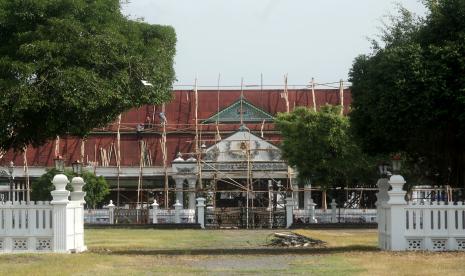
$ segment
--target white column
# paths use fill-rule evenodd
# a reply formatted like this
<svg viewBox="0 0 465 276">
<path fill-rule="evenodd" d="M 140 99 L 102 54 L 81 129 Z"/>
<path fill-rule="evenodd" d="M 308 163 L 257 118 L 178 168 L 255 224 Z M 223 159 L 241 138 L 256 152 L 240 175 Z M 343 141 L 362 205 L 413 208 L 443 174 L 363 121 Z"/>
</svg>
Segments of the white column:
<svg viewBox="0 0 465 276">
<path fill-rule="evenodd" d="M 299 187 L 297 181 L 293 179 L 292 183 L 293 191 L 293 197 L 294 201 L 295 209 L 299 209 L 299 193 L 298 191 Z"/>
<path fill-rule="evenodd" d="M 386 236 L 385 231 L 385 211 L 384 206 L 389 199 L 388 191 L 390 186 L 387 178 L 381 178 L 377 181 L 378 193 L 376 193 L 377 200 L 375 204 L 377 209 L 377 214 L 376 218 L 378 226 L 378 248 L 384 249 Z"/>
<path fill-rule="evenodd" d="M 195 190 L 196 186 L 197 178 L 187 178 L 189 190 L 188 195 L 188 209 L 195 210 L 196 204 L 195 194 Z"/>
<path fill-rule="evenodd" d="M 331 204 L 330 202 L 331 208 L 331 222 L 333 223 L 337 223 L 337 203 L 336 203 L 334 198 L 333 197 Z"/>
<path fill-rule="evenodd" d="M 174 177 L 174 178 L 176 184 L 175 189 L 176 187 L 176 201 L 178 201 L 183 207 L 183 185 L 185 178 L 183 177 Z"/>
<path fill-rule="evenodd" d="M 107 206 L 109 210 L 109 222 L 110 224 L 114 224 L 115 222 L 114 217 L 114 213 L 115 205 L 114 205 L 112 200 L 110 200 L 110 202 Z"/>
<path fill-rule="evenodd" d="M 55 190 L 51 192 L 53 199 L 50 203 L 53 207 L 53 252 L 68 252 L 67 243 L 67 227 L 66 212 L 67 206 L 69 202 L 68 197 L 70 192 L 65 189 L 66 186 L 69 182 L 68 178 L 63 174 L 59 174 L 54 177 L 52 182 L 55 186 Z"/>
<path fill-rule="evenodd" d="M 197 221 L 200 225 L 203 230 L 205 227 L 205 206 L 206 208 L 205 202 L 205 198 L 201 197 L 199 198 L 197 198 Z"/>
<path fill-rule="evenodd" d="M 176 199 L 176 203 L 173 205 L 175 209 L 174 221 L 178 224 L 181 223 L 180 213 L 182 208 L 182 204 L 177 200 Z"/>
<path fill-rule="evenodd" d="M 390 210 L 390 219 L 387 220 L 391 223 L 387 226 L 390 233 L 390 249 L 395 251 L 398 250 L 406 250 L 406 240 L 404 236 L 406 228 L 406 223 L 405 208 L 407 204 L 405 200 L 405 196 L 406 192 L 402 190 L 403 185 L 406 183 L 404 179 L 401 175 L 394 175 L 390 177 L 389 183 L 392 187 L 392 191 L 388 191 L 389 199 L 387 203 Z"/>
<path fill-rule="evenodd" d="M 293 211 L 295 204 L 293 198 L 289 197 L 287 198 L 286 199 L 286 205 L 285 203 L 286 209 L 286 228 L 288 228 L 292 225 L 293 221 Z"/>
<path fill-rule="evenodd" d="M 159 205 L 155 199 L 154 200 L 153 204 L 151 204 L 152 208 L 151 213 L 152 211 L 152 222 L 153 224 L 157 224 L 158 223 L 158 219 L 157 217 L 158 213 L 158 209 Z"/>
<path fill-rule="evenodd" d="M 307 205 L 307 209 L 309 213 L 309 222 L 312 223 L 317 223 L 315 216 L 315 208 L 316 204 L 314 203 L 312 198 L 310 196 L 306 205 Z"/>
<path fill-rule="evenodd" d="M 72 225 L 68 225 L 69 229 L 67 229 L 68 233 L 72 233 L 74 236 L 74 245 L 71 249 L 75 252 L 80 252 L 88 250 L 84 243 L 84 210 L 85 198 L 86 192 L 83 192 L 82 189 L 85 184 L 83 178 L 79 177 L 72 177 L 71 184 L 73 188 L 73 192 L 71 192 L 71 202 L 73 203 L 72 212 L 74 218 L 74 222 Z M 68 205 L 68 209 L 70 208 Z"/>
</svg>

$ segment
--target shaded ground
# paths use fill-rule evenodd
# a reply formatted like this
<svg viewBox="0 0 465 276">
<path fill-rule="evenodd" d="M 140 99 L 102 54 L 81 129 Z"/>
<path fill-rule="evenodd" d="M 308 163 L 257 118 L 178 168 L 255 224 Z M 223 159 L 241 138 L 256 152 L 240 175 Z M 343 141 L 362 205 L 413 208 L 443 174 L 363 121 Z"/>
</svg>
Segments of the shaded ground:
<svg viewBox="0 0 465 276">
<path fill-rule="evenodd" d="M 0 275 L 193 275 L 345 275 L 465 275 L 465 253 L 440 253 L 406 252 L 401 253 L 381 252 L 376 249 L 376 230 L 296 230 L 298 233 L 326 241 L 329 247 L 320 249 L 283 248 L 273 249 L 265 246 L 268 236 L 274 231 L 264 230 L 250 231 L 240 230 L 120 230 L 86 230 L 86 242 L 90 250 L 86 253 L 65 255 L 51 254 L 34 254 L 0 255 Z"/>
</svg>

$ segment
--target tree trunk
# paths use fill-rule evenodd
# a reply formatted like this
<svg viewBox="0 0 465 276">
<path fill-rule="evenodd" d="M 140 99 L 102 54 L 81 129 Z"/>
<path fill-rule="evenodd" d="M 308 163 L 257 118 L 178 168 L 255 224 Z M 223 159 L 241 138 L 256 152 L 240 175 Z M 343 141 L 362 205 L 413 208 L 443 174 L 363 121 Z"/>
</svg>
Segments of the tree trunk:
<svg viewBox="0 0 465 276">
<path fill-rule="evenodd" d="M 326 194 L 326 190 L 322 190 L 322 194 L 321 205 L 323 207 L 321 207 L 325 212 L 327 209 L 327 205 Z"/>
</svg>

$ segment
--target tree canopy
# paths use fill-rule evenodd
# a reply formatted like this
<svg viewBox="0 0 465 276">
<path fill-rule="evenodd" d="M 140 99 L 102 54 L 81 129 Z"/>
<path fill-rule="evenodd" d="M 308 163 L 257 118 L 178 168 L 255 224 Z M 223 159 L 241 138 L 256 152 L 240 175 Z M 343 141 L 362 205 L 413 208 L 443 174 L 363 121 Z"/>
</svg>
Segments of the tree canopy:
<svg viewBox="0 0 465 276">
<path fill-rule="evenodd" d="M 288 160 L 289 165 L 296 167 L 300 178 L 309 179 L 315 184 L 325 189 L 331 186 L 350 186 L 368 184 L 364 182 L 376 173 L 376 167 L 372 160 L 362 153 L 351 134 L 349 120 L 346 116 L 341 116 L 339 107 L 331 106 L 324 106 L 319 112 L 303 107 L 297 107 L 292 113 L 281 113 L 277 115 L 276 124 L 283 136 L 281 147 L 284 158 Z"/>
<path fill-rule="evenodd" d="M 465 185 L 465 24 L 465 0 L 434 0 L 424 2 L 429 11 L 425 18 L 417 18 L 403 8 L 400 13 L 384 30 L 379 42 L 373 43 L 373 50 L 370 54 L 357 57 L 350 72 L 350 77 L 353 102 L 350 116 L 355 132 L 362 142 L 363 149 L 370 153 L 406 152 L 416 163 L 428 164 L 429 175 L 440 175 L 443 184 Z"/>
<path fill-rule="evenodd" d="M 27 144 L 38 145 L 57 135 L 70 135 L 83 136 L 93 128 L 103 126 L 114 120 L 117 115 L 128 109 L 146 104 L 159 104 L 170 99 L 172 84 L 175 78 L 173 66 L 176 38 L 174 30 L 168 26 L 151 25 L 143 22 L 130 20 L 121 13 L 119 0 L 0 0 L 0 149 L 20 149 Z M 152 85 L 144 85 L 140 80 L 148 81 Z"/>
<path fill-rule="evenodd" d="M 108 184 L 103 176 L 97 176 L 90 172 L 84 172 L 82 177 L 86 183 L 82 190 L 86 192 L 85 200 L 87 205 L 94 208 L 105 199 L 106 196 L 110 193 Z M 60 172 L 55 169 L 50 169 L 46 171 L 47 172 L 32 182 L 31 189 L 31 200 L 36 201 L 51 201 L 52 199 L 51 193 L 55 188 L 52 182 L 54 176 L 59 173 L 62 173 L 66 175 L 70 181 L 74 175 L 73 172 L 67 170 L 64 172 Z M 66 190 L 73 191 L 73 186 L 69 183 L 66 187 Z"/>
</svg>

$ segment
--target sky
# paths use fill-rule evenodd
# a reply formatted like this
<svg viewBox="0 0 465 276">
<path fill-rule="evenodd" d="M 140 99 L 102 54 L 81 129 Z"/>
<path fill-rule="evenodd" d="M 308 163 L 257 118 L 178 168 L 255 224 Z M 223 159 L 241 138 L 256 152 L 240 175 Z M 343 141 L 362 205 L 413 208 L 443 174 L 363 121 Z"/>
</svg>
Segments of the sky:
<svg viewBox="0 0 465 276">
<path fill-rule="evenodd" d="M 128 4 L 123 4 L 123 13 L 133 18 L 142 18 L 148 23 L 174 26 L 177 34 L 177 51 L 174 65 L 177 78 L 175 86 L 192 85 L 197 76 L 199 86 L 216 86 L 220 75 L 220 86 L 240 85 L 242 77 L 245 85 L 261 84 L 261 78 L 264 85 L 281 85 L 287 73 L 289 85 L 305 85 L 314 77 L 317 83 L 337 82 L 341 79 L 346 80 L 354 58 L 358 55 L 371 52 L 369 38 L 375 38 L 380 32 L 380 28 L 389 15 L 395 14 L 399 4 L 419 15 L 424 15 L 425 9 L 418 0 L 220 0 L 133 0 Z"/>
</svg>

